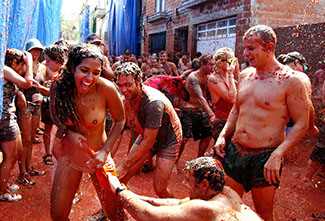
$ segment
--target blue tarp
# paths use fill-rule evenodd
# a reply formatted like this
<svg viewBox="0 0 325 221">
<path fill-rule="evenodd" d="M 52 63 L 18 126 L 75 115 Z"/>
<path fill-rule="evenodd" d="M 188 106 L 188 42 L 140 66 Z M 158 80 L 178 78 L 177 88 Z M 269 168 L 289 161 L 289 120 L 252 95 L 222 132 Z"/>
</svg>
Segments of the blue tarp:
<svg viewBox="0 0 325 221">
<path fill-rule="evenodd" d="M 132 53 L 136 53 L 136 39 L 137 7 L 137 0 L 111 0 L 110 11 L 108 22 L 108 49 L 110 55 L 121 55 L 124 49 L 131 49 Z"/>
<path fill-rule="evenodd" d="M 11 0 L 11 5 L 6 8 L 10 10 L 10 19 L 7 25 L 8 29 L 8 39 L 7 48 L 16 48 L 20 50 L 23 50 L 28 39 L 32 38 L 36 38 L 37 31 L 38 17 L 38 8 L 39 0 L 29 0 L 31 1 L 23 0 Z"/>
<path fill-rule="evenodd" d="M 8 0 L 3 0 L 1 5 L 0 3 L 0 7 L 0 51 L 1 55 L 0 64 L 0 120 L 1 118 L 2 113 L 3 93 L 3 68 L 5 55 L 6 47 L 6 39 L 8 30 L 7 27 L 9 16 L 9 7 L 6 6 L 9 5 L 10 1 Z"/>
<path fill-rule="evenodd" d="M 81 20 L 80 23 L 80 41 L 82 42 L 86 42 L 87 37 L 89 34 L 90 33 L 89 28 L 90 27 L 89 24 L 89 19 L 90 7 L 88 4 L 85 8 L 84 12 L 83 10 L 83 15 Z"/>
<path fill-rule="evenodd" d="M 37 36 L 36 38 L 44 45 L 48 46 L 54 43 L 55 41 L 60 39 L 61 35 L 60 31 L 61 29 L 61 18 L 62 0 L 39 0 L 39 10 L 38 21 Z"/>
</svg>

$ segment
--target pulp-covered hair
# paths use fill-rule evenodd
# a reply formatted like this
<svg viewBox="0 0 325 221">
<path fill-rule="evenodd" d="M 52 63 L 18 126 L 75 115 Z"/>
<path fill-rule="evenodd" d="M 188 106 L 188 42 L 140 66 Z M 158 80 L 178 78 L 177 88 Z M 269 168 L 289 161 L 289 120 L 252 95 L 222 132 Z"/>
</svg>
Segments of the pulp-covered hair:
<svg viewBox="0 0 325 221">
<path fill-rule="evenodd" d="M 223 58 L 228 58 L 226 57 L 230 54 L 234 54 L 233 53 L 232 49 L 225 47 L 221 48 L 219 48 L 216 52 L 214 56 L 215 61 L 216 60 L 219 60 Z"/>
<path fill-rule="evenodd" d="M 145 52 L 144 51 L 141 55 L 145 57 L 149 57 L 150 54 Z"/>
<path fill-rule="evenodd" d="M 125 49 L 122 53 L 122 55 L 127 55 L 131 56 L 132 54 L 131 50 L 129 49 Z"/>
<path fill-rule="evenodd" d="M 213 59 L 213 55 L 209 53 L 203 53 L 205 54 L 201 55 L 199 59 L 200 63 L 203 63 L 205 66 L 207 64 L 209 60 Z"/>
<path fill-rule="evenodd" d="M 200 61 L 196 58 L 194 58 L 192 62 L 192 68 L 196 70 L 200 69 L 200 65 L 201 67 Z"/>
<path fill-rule="evenodd" d="M 208 181 L 211 188 L 212 189 L 216 191 L 220 192 L 223 190 L 225 183 L 225 176 L 221 163 L 217 160 L 211 157 L 200 157 L 198 158 L 187 162 L 185 166 L 184 171 L 193 172 L 195 179 L 195 181 L 196 185 L 200 184 L 203 180 L 207 180 Z"/>
<path fill-rule="evenodd" d="M 284 62 L 287 56 L 287 54 L 280 54 L 277 58 L 278 61 L 282 64 L 284 64 Z"/>
<path fill-rule="evenodd" d="M 166 53 L 167 58 L 168 56 L 168 55 L 166 51 L 160 51 L 159 54 L 160 57 L 161 55 Z"/>
<path fill-rule="evenodd" d="M 117 77 L 121 75 L 132 75 L 135 81 L 137 81 L 138 78 L 142 79 L 142 74 L 141 70 L 135 63 L 131 62 L 127 62 L 123 63 L 116 68 L 114 72 L 115 76 Z"/>
<path fill-rule="evenodd" d="M 298 52 L 291 52 L 287 54 L 284 60 L 284 64 L 289 64 L 296 61 L 297 59 L 302 65 L 307 64 L 306 58 L 301 54 Z"/>
<path fill-rule="evenodd" d="M 61 123 L 66 124 L 68 118 L 75 125 L 80 126 L 80 119 L 75 105 L 74 90 L 76 87 L 74 79 L 74 73 L 77 66 L 81 63 L 83 59 L 88 58 L 95 58 L 100 60 L 102 67 L 103 65 L 103 56 L 100 50 L 97 46 L 89 44 L 81 43 L 74 46 L 69 50 L 68 55 L 67 61 L 62 70 L 60 74 L 60 77 L 56 79 L 54 83 L 55 93 L 54 104 L 55 102 L 55 111 L 58 118 L 60 119 Z"/>
<path fill-rule="evenodd" d="M 18 64 L 24 60 L 23 56 L 24 54 L 23 52 L 17 49 L 7 49 L 5 55 L 5 59 L 4 64 L 7 66 L 12 67 L 12 64 L 15 59 L 17 64 Z"/>
<path fill-rule="evenodd" d="M 55 40 L 54 45 L 58 45 L 64 48 L 62 49 L 65 51 L 67 51 L 68 50 L 70 46 L 69 45 L 64 39 L 60 39 L 56 41 Z"/>
<path fill-rule="evenodd" d="M 51 46 L 47 46 L 44 50 L 44 54 L 45 54 L 51 58 L 55 62 L 63 65 L 65 61 L 65 52 L 63 47 L 58 45 L 49 45 Z"/>
<path fill-rule="evenodd" d="M 249 37 L 255 35 L 258 37 L 259 41 L 259 43 L 263 46 L 267 45 L 265 44 L 273 43 L 274 45 L 275 46 L 277 42 L 277 38 L 275 33 L 271 27 L 264 25 L 259 25 L 249 28 L 245 33 L 243 39 L 245 40 Z"/>
</svg>

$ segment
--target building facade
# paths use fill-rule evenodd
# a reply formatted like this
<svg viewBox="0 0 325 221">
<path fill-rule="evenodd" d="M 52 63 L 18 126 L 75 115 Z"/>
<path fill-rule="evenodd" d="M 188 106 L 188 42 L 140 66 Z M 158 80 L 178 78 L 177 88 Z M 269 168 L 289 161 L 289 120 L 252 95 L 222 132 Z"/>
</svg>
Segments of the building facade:
<svg viewBox="0 0 325 221">
<path fill-rule="evenodd" d="M 192 59 L 197 51 L 214 53 L 219 47 L 228 47 L 233 49 L 237 57 L 243 62 L 242 51 L 242 37 L 245 31 L 250 27 L 259 24 L 269 25 L 276 30 L 292 26 L 297 26 L 305 24 L 316 24 L 325 22 L 325 1 L 309 0 L 145 0 L 144 26 L 142 47 L 143 51 L 153 53 L 165 49 L 172 59 L 177 52 L 188 52 Z"/>
</svg>

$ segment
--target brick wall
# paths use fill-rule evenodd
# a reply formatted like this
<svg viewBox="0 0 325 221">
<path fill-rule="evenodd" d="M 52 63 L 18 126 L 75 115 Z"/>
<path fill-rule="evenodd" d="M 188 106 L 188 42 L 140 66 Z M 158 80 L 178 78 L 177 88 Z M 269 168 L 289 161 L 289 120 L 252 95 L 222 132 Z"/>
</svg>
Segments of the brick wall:
<svg viewBox="0 0 325 221">
<path fill-rule="evenodd" d="M 256 0 L 252 2 L 252 25 L 261 24 L 269 25 L 274 28 L 281 27 L 294 26 L 298 24 L 303 24 L 310 23 L 308 24 L 325 22 L 325 0 L 319 0 L 318 3 L 312 3 L 318 1 L 312 0 Z"/>
<path fill-rule="evenodd" d="M 317 24 L 303 25 L 287 27 L 277 28 L 274 29 L 278 39 L 278 43 L 275 52 L 276 56 L 294 51 L 301 53 L 306 59 L 310 67 L 310 68 L 306 73 L 312 78 L 316 70 L 320 69 L 322 67 L 318 62 L 325 59 L 325 50 L 324 52 L 325 44 L 325 35 L 324 37 L 325 29 L 325 23 L 319 23 Z"/>
<path fill-rule="evenodd" d="M 219 0 L 211 1 L 206 4 L 204 4 L 192 9 L 191 12 L 180 15 L 176 14 L 176 8 L 182 6 L 182 0 L 166 0 L 166 11 L 172 11 L 173 16 L 171 21 L 165 20 L 145 24 L 145 30 L 146 34 L 144 42 L 144 51 L 148 51 L 148 35 L 151 34 L 161 32 L 161 23 L 168 23 L 167 37 L 166 42 L 166 51 L 173 56 L 177 51 L 178 45 L 175 45 L 175 33 L 177 36 L 177 29 L 182 29 L 187 28 L 188 34 L 187 51 L 191 56 L 193 58 L 196 52 L 196 27 L 200 24 L 237 16 L 238 22 L 237 31 L 240 36 L 249 27 L 250 21 L 250 0 Z M 156 0 L 146 0 L 146 11 L 145 16 L 155 13 L 155 4 Z M 238 37 L 238 42 L 241 42 L 241 37 Z"/>
<path fill-rule="evenodd" d="M 299 24 L 310 23 L 318 23 L 325 22 L 325 1 L 321 0 L 317 3 L 311 3 L 312 0 L 213 0 L 209 1 L 205 4 L 195 7 L 189 12 L 180 15 L 176 12 L 176 8 L 182 6 L 182 0 L 166 0 L 166 12 L 169 12 L 173 15 L 170 21 L 168 19 L 159 21 L 152 23 L 145 23 L 145 30 L 144 51 L 148 51 L 149 40 L 149 34 L 157 33 L 163 31 L 167 32 L 166 46 L 166 51 L 173 56 L 177 51 L 178 46 L 175 47 L 175 33 L 177 36 L 177 29 L 188 28 L 188 36 L 187 51 L 193 59 L 196 51 L 196 29 L 198 25 L 205 23 L 232 17 L 237 17 L 236 48 L 235 53 L 240 62 L 244 62 L 242 42 L 242 37 L 244 33 L 248 28 L 257 24 L 265 24 L 275 28 L 295 26 Z M 155 4 L 156 0 L 145 0 L 146 4 L 146 11 L 145 16 L 155 13 Z"/>
</svg>

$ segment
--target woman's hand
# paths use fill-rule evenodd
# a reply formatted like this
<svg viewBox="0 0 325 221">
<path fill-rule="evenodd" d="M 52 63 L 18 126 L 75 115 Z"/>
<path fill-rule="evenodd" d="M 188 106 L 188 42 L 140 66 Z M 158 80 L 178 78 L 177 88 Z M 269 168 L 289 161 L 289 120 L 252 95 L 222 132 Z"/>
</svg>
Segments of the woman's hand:
<svg viewBox="0 0 325 221">
<path fill-rule="evenodd" d="M 39 93 L 34 94 L 32 95 L 32 99 L 33 103 L 37 103 L 41 104 L 43 101 L 43 96 Z"/>
<path fill-rule="evenodd" d="M 94 157 L 87 161 L 86 165 L 91 169 L 96 168 L 102 168 L 105 164 L 107 160 L 108 152 L 107 152 L 104 150 L 99 150 L 95 155 Z"/>
<path fill-rule="evenodd" d="M 31 66 L 32 62 L 32 57 L 31 53 L 30 53 L 26 51 L 24 51 L 23 59 L 26 64 L 30 64 Z"/>
</svg>

